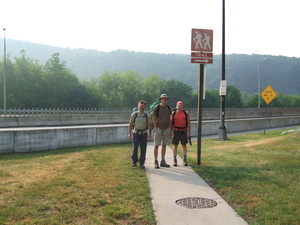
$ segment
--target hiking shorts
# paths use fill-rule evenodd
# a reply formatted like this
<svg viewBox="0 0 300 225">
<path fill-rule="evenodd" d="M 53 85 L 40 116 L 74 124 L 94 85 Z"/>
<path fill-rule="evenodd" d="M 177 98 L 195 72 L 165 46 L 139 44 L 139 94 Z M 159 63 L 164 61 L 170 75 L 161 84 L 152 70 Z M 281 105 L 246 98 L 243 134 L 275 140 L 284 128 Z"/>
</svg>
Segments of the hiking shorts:
<svg viewBox="0 0 300 225">
<path fill-rule="evenodd" d="M 182 145 L 186 145 L 188 143 L 187 136 L 187 132 L 186 130 L 184 131 L 173 131 L 173 136 L 172 143 L 173 145 L 177 145 L 179 144 L 179 140 Z"/>
<path fill-rule="evenodd" d="M 156 132 L 154 134 L 154 145 L 157 146 L 163 145 L 167 145 L 171 143 L 171 137 L 170 128 L 165 129 L 161 129 L 157 127 Z"/>
</svg>

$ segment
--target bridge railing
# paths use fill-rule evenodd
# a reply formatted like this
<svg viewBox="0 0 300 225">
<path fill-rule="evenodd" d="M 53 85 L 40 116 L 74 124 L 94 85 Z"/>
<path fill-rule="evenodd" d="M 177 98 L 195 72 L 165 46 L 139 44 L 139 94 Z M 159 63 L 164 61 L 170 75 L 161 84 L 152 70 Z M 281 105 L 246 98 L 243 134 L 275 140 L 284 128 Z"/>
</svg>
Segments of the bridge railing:
<svg viewBox="0 0 300 225">
<path fill-rule="evenodd" d="M 58 115 L 71 115 L 69 116 L 78 115 L 129 115 L 131 114 L 133 109 L 131 108 L 64 108 L 66 109 L 54 108 L 15 108 L 13 109 L 8 109 L 6 110 L 0 109 L 0 116 L 4 117 L 9 116 L 7 117 L 22 116 L 37 116 Z M 187 110 L 190 112 L 197 112 L 197 108 L 189 108 L 185 110 Z"/>
<path fill-rule="evenodd" d="M 134 109 L 130 108 L 67 108 L 63 109 L 59 108 L 16 108 L 12 109 L 8 109 L 6 110 L 0 109 L 0 117 L 13 117 L 36 116 L 62 116 L 91 115 L 130 115 Z M 226 108 L 226 114 L 227 118 L 234 118 L 257 117 L 261 117 L 265 115 L 265 109 L 261 108 Z M 300 108 L 270 108 L 268 111 L 268 115 L 271 116 L 298 115 L 300 115 Z M 204 108 L 202 109 L 204 117 L 209 118 L 219 118 L 220 110 L 219 108 Z M 189 112 L 192 117 L 197 117 L 198 108 L 185 108 L 185 110 Z M 149 112 L 149 108 L 145 110 Z"/>
<path fill-rule="evenodd" d="M 133 111 L 131 110 L 133 109 L 125 108 L 71 108 L 66 109 L 54 108 L 35 108 L 27 109 L 23 108 L 23 109 L 18 108 L 18 109 L 14 108 L 14 109 L 3 110 L 2 108 L 0 111 L 0 115 L 5 117 L 6 116 L 12 117 L 15 116 L 30 116 L 61 115 L 95 115 L 99 114 L 106 115 L 115 115 L 128 114 Z"/>
</svg>

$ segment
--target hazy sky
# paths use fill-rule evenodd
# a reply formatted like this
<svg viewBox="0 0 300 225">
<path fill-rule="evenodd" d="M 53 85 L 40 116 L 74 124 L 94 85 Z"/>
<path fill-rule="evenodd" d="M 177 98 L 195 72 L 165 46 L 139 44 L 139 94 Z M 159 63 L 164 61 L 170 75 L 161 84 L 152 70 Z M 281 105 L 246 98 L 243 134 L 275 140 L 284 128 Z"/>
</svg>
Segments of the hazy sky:
<svg viewBox="0 0 300 225">
<path fill-rule="evenodd" d="M 222 0 L 92 0 L 0 0 L 0 24 L 3 38 L 4 33 L 2 28 L 6 28 L 5 34 L 6 38 L 26 41 L 60 47 L 93 49 L 101 51 L 110 51 L 118 49 L 124 49 L 143 52 L 170 53 L 191 54 L 191 28 L 212 29 L 214 33 L 213 42 L 213 54 L 220 54 L 222 50 Z M 226 53 L 281 55 L 295 57 L 300 57 L 300 32 L 299 28 L 300 16 L 300 4 L 298 0 L 226 0 Z"/>
</svg>

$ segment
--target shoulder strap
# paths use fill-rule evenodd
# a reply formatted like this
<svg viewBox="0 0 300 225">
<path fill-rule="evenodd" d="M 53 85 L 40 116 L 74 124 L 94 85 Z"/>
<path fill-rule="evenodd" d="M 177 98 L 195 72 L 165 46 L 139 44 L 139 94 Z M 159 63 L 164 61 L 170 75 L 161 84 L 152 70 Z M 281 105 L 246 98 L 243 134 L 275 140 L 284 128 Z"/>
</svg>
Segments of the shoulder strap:
<svg viewBox="0 0 300 225">
<path fill-rule="evenodd" d="M 184 112 L 186 119 L 186 127 L 188 127 L 188 116 L 186 111 L 184 110 L 182 111 Z"/>
<path fill-rule="evenodd" d="M 157 107 L 156 113 L 156 117 L 158 117 L 158 115 L 160 108 L 160 104 L 158 104 Z"/>
<path fill-rule="evenodd" d="M 174 127 L 174 121 L 175 115 L 177 111 L 177 109 L 174 109 L 172 112 L 172 124 Z"/>
<path fill-rule="evenodd" d="M 146 128 L 147 130 L 148 128 L 148 114 L 145 112 L 144 111 L 144 116 L 146 120 L 146 125 L 147 123 Z"/>
<path fill-rule="evenodd" d="M 159 110 L 160 108 L 160 104 L 158 104 L 157 107 L 157 112 L 156 110 L 157 114 L 156 112 L 156 117 L 158 117 Z M 170 106 L 168 105 L 167 104 L 168 109 L 172 111 Z"/>
<path fill-rule="evenodd" d="M 174 121 L 175 115 L 177 111 L 177 109 L 175 109 L 174 111 L 173 109 L 172 116 L 172 121 L 174 127 Z M 188 127 L 188 117 L 187 119 L 188 116 L 186 111 L 184 109 L 183 111 L 185 115 L 186 121 L 186 127 Z"/>
<path fill-rule="evenodd" d="M 138 115 L 138 111 L 134 112 L 134 119 L 133 121 L 134 123 Z"/>
</svg>

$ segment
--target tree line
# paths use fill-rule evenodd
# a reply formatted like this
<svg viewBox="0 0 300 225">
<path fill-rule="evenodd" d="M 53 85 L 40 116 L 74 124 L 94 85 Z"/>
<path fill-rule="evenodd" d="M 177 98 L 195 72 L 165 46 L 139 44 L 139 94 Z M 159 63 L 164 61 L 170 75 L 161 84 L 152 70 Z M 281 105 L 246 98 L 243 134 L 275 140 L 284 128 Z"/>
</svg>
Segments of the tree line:
<svg viewBox="0 0 300 225">
<path fill-rule="evenodd" d="M 30 58 L 26 56 L 26 52 L 22 50 L 19 56 L 11 60 L 9 55 L 6 60 L 6 83 L 7 109 L 12 108 L 114 108 L 135 107 L 140 99 L 145 100 L 149 106 L 153 102 L 158 100 L 160 94 L 166 93 L 170 96 L 169 105 L 173 108 L 178 100 L 185 102 L 185 107 L 194 108 L 198 107 L 198 93 L 192 87 L 181 81 L 173 79 L 166 80 L 161 78 L 158 74 L 151 74 L 145 78 L 143 74 L 132 71 L 106 71 L 97 77 L 89 80 L 79 80 L 77 76 L 66 65 L 66 61 L 61 61 L 59 53 L 55 53 L 48 59 L 44 65 L 40 65 L 38 61 Z M 229 108 L 257 108 L 258 102 L 258 95 L 240 91 L 232 84 L 227 87 L 227 92 L 225 104 Z M 300 96 L 277 93 L 279 95 L 271 102 L 270 107 L 282 107 L 291 108 L 300 107 Z M 205 98 L 202 103 L 203 108 L 220 108 L 220 99 L 218 90 L 206 89 Z M 3 87 L 3 79 L 4 73 L 0 73 L 0 87 Z M 4 60 L 0 60 L 0 67 L 4 72 Z M 4 94 L 2 89 L 0 89 L 0 98 L 3 99 Z M 266 104 L 261 99 L 261 108 Z M 3 109 L 3 100 L 0 106 Z M 193 82 L 197 83 L 198 79 Z"/>
<path fill-rule="evenodd" d="M 197 80 L 199 69 L 199 65 L 190 62 L 190 54 L 164 54 L 145 52 L 137 52 L 125 50 L 117 50 L 109 52 L 105 52 L 88 49 L 76 49 L 56 47 L 38 44 L 17 40 L 7 39 L 7 49 L 11 56 L 15 57 L 19 56 L 20 50 L 26 49 L 26 55 L 34 59 L 39 60 L 40 63 L 45 64 L 54 52 L 60 52 L 60 59 L 66 62 L 68 66 L 77 75 L 80 80 L 84 79 L 89 80 L 93 77 L 97 77 L 105 71 L 134 71 L 138 73 L 142 73 L 145 77 L 153 73 L 167 80 L 173 79 L 182 81 L 190 86 L 196 91 L 198 88 Z M 225 71 L 227 84 L 237 87 L 241 92 L 245 91 L 253 94 L 257 93 L 258 87 L 258 65 L 261 60 L 265 58 L 269 58 L 269 60 L 263 62 L 260 66 L 261 88 L 265 87 L 270 84 L 276 92 L 281 92 L 285 94 L 293 94 L 300 95 L 300 81 L 299 77 L 300 73 L 300 58 L 292 57 L 254 54 L 250 55 L 242 54 L 228 54 L 226 57 L 226 64 Z M 214 54 L 214 59 L 213 64 L 207 64 L 206 69 L 207 73 L 206 82 L 207 89 L 219 89 L 221 74 L 222 55 Z M 3 46 L 0 44 L 0 52 L 3 52 Z"/>
</svg>

